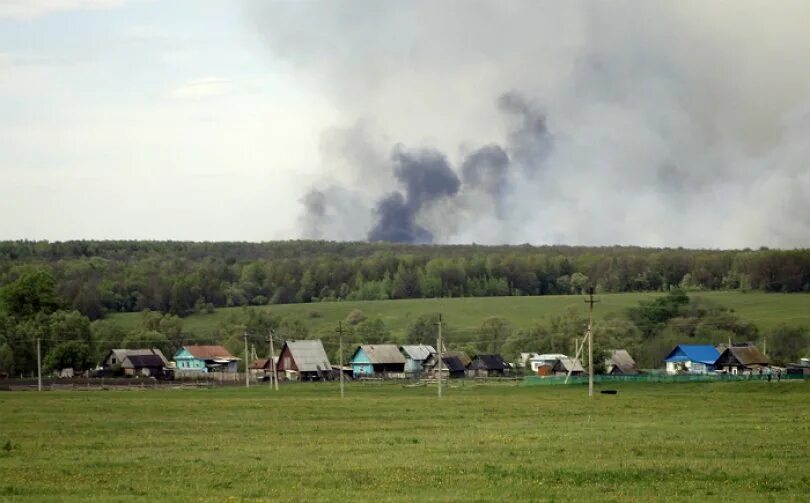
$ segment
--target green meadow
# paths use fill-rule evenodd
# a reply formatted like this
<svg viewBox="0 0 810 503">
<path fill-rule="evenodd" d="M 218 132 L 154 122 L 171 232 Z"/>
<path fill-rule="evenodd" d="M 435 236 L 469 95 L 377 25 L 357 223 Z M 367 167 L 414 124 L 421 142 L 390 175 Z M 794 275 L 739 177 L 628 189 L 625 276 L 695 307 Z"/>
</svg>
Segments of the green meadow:
<svg viewBox="0 0 810 503">
<path fill-rule="evenodd" d="M 531 387 L 507 384 L 453 383 L 440 401 L 434 388 L 352 383 L 342 400 L 334 383 L 288 384 L 275 393 L 266 387 L 124 391 L 9 392 L 0 394 L 0 500 L 7 501 L 460 501 L 671 501 L 675 500 L 806 501 L 810 492 L 810 388 L 805 381 L 763 382 L 679 384 L 615 384 L 618 394 L 587 397 L 586 386 Z"/>
<path fill-rule="evenodd" d="M 280 316 L 300 319 L 314 332 L 320 330 L 331 330 L 354 309 L 362 310 L 368 316 L 381 318 L 395 337 L 403 335 L 412 320 L 424 313 L 441 312 L 448 325 L 448 333 L 471 333 L 479 328 L 483 319 L 490 316 L 504 316 L 515 328 L 527 328 L 569 308 L 579 309 L 586 313 L 587 307 L 582 296 L 558 296 L 466 298 L 418 299 L 379 301 L 351 301 L 263 306 L 244 308 L 221 308 L 212 313 L 195 314 L 184 319 L 184 330 L 200 337 L 208 336 L 214 328 L 232 316 L 239 316 L 244 309 L 266 311 Z M 767 331 L 782 323 L 793 325 L 810 325 L 810 294 L 778 294 L 774 293 L 726 291 L 689 293 L 691 297 L 700 298 L 733 309 L 741 316 L 757 324 L 761 330 Z M 599 294 L 594 314 L 597 318 L 622 313 L 642 300 L 649 300 L 661 295 L 660 293 Z M 122 313 L 108 316 L 126 329 L 136 328 L 140 320 L 140 313 Z"/>
</svg>

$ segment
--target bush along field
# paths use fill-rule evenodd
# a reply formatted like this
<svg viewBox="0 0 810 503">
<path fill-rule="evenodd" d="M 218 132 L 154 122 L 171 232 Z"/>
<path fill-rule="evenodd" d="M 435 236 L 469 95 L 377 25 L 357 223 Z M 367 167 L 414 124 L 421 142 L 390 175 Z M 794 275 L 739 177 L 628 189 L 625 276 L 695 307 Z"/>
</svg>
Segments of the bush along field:
<svg viewBox="0 0 810 503">
<path fill-rule="evenodd" d="M 0 393 L 0 500 L 9 501 L 298 501 L 583 501 L 761 500 L 798 501 L 806 499 L 810 485 L 806 447 L 810 441 L 810 389 L 803 381 L 760 383 L 612 384 L 619 394 L 587 396 L 586 386 L 534 387 L 453 383 L 438 400 L 435 388 L 351 383 L 341 400 L 336 383 L 285 384 L 277 393 L 266 387 L 111 392 Z"/>
</svg>

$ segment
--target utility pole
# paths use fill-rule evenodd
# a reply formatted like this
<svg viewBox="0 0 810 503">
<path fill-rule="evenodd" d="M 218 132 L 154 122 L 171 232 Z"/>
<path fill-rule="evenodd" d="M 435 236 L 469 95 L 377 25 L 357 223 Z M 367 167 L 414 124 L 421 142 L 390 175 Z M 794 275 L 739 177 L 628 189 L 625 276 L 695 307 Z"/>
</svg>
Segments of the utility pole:
<svg viewBox="0 0 810 503">
<path fill-rule="evenodd" d="M 342 323 L 340 320 L 338 323 L 338 328 L 336 331 L 339 335 L 339 369 L 340 391 L 340 395 L 342 399 L 344 396 L 344 386 L 343 363 L 343 334 Z"/>
<path fill-rule="evenodd" d="M 274 343 L 273 339 L 274 335 L 274 330 L 270 329 L 268 338 L 270 350 L 270 358 L 269 363 L 272 368 L 271 380 L 270 384 L 271 388 L 274 386 L 276 391 L 278 391 L 279 387 L 278 383 L 277 372 L 275 361 L 274 348 Z"/>
<path fill-rule="evenodd" d="M 248 334 L 245 330 L 244 334 L 245 354 L 245 380 L 246 388 L 250 388 L 249 375 L 249 365 L 248 342 Z"/>
<path fill-rule="evenodd" d="M 589 319 L 587 332 L 588 344 L 588 362 L 589 384 L 588 394 L 591 398 L 593 395 L 593 360 L 592 343 L 593 339 L 592 326 L 592 321 L 593 305 L 599 301 L 593 299 L 594 288 L 588 288 L 589 299 L 584 302 L 589 303 Z"/>
<path fill-rule="evenodd" d="M 37 339 L 37 362 L 38 384 L 38 391 L 42 392 L 42 386 L 41 363 L 41 341 L 39 337 Z"/>
<path fill-rule="evenodd" d="M 438 319 L 437 325 L 438 329 L 437 352 L 438 358 L 438 378 L 437 382 L 438 386 L 438 398 L 441 399 L 442 397 L 442 366 L 443 362 L 442 355 L 442 316 L 440 312 Z"/>
</svg>

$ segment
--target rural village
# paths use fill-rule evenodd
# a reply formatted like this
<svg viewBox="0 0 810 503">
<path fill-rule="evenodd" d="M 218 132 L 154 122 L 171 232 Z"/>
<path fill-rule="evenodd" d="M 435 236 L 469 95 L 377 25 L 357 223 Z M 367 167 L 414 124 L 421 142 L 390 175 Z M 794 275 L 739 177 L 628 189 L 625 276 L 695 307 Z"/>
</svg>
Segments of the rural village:
<svg viewBox="0 0 810 503">
<path fill-rule="evenodd" d="M 500 354 L 483 354 L 469 355 L 461 351 L 444 350 L 440 353 L 431 345 L 362 344 L 356 347 L 349 361 L 342 365 L 330 362 L 321 340 L 294 340 L 284 342 L 277 357 L 258 358 L 248 353 L 248 382 L 271 381 L 287 382 L 336 381 L 342 373 L 345 379 L 363 382 L 386 380 L 403 380 L 433 382 L 437 379 L 527 378 L 560 378 L 579 377 L 586 374 L 587 363 L 579 355 L 522 353 L 517 362 L 507 362 Z M 738 343 L 716 346 L 690 343 L 677 345 L 662 361 L 663 369 L 639 369 L 631 355 L 624 349 L 611 350 L 603 365 L 605 376 L 620 377 L 624 380 L 643 380 L 652 376 L 687 377 L 702 376 L 719 378 L 810 379 L 810 359 L 804 358 L 785 367 L 773 366 L 765 355 L 752 343 Z M 112 349 L 97 369 L 85 373 L 85 377 L 169 380 L 221 383 L 242 383 L 246 373 L 238 371 L 241 358 L 233 355 L 222 345 L 185 345 L 169 361 L 159 348 Z M 64 369 L 58 377 L 68 378 L 75 377 L 72 369 Z"/>
</svg>

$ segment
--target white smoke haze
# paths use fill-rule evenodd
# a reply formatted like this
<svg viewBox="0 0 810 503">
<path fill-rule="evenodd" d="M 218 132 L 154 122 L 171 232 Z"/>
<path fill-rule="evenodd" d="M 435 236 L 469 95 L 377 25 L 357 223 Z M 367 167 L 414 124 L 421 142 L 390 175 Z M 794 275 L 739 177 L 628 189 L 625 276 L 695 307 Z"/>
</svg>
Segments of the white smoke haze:
<svg viewBox="0 0 810 503">
<path fill-rule="evenodd" d="M 446 243 L 622 244 L 725 248 L 810 246 L 810 29 L 810 2 L 672 2 L 440 1 L 369 1 L 257 3 L 251 12 L 272 56 L 290 61 L 304 84 L 317 87 L 344 116 L 341 124 L 325 125 L 321 155 L 324 179 L 312 188 L 323 193 L 322 207 L 302 206 L 302 236 L 335 239 L 378 239 Z M 396 152 L 432 152 L 443 159 L 459 185 L 441 168 L 406 166 Z M 422 184 L 409 183 L 401 170 L 418 170 Z"/>
</svg>

